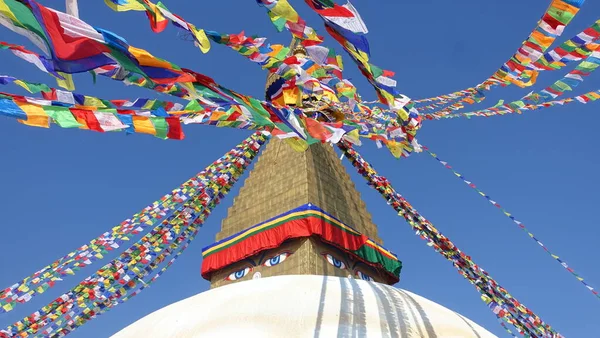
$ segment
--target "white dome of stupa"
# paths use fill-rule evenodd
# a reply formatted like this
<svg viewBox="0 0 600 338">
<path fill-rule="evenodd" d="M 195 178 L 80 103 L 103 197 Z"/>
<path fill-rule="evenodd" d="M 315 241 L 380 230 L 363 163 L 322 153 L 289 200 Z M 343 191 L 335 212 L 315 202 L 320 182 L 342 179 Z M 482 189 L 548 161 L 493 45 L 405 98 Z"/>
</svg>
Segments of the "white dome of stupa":
<svg viewBox="0 0 600 338">
<path fill-rule="evenodd" d="M 284 275 L 239 282 L 207 291 L 167 306 L 137 321 L 114 335 L 115 338 L 146 337 L 309 337 L 359 337 L 480 338 L 497 337 L 466 318 L 438 304 L 410 292 L 383 284 L 347 278 L 306 275 Z"/>
</svg>

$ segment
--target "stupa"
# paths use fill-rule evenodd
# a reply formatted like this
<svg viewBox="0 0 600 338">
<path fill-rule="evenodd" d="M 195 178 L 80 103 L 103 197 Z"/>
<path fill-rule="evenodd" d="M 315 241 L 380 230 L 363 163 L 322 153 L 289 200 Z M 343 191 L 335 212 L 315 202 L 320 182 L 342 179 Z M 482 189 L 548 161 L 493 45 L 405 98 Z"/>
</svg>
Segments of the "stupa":
<svg viewBox="0 0 600 338">
<path fill-rule="evenodd" d="M 313 144 L 302 152 L 292 149 L 286 141 L 273 138 L 258 159 L 223 221 L 215 243 L 203 250 L 202 276 L 211 282 L 212 289 L 163 308 L 141 319 L 120 331 L 113 337 L 234 337 L 466 337 L 489 338 L 495 336 L 470 320 L 440 305 L 392 285 L 398 282 L 402 265 L 397 256 L 385 249 L 363 201 L 332 147 L 325 144 Z M 274 72 L 267 81 L 267 93 L 276 93 L 287 105 L 302 105 L 314 97 L 298 93 L 296 88 L 285 88 L 285 84 Z M 309 58 L 308 54 L 298 41 L 294 41 L 290 49 L 298 59 Z"/>
</svg>

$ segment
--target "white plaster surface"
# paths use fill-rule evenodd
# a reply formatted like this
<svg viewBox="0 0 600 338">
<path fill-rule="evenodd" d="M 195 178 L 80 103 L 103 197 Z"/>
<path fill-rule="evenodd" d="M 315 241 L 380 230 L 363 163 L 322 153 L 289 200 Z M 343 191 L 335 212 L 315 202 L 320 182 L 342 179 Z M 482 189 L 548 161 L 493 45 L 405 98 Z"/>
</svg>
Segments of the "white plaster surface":
<svg viewBox="0 0 600 338">
<path fill-rule="evenodd" d="M 163 308 L 137 321 L 113 336 L 117 338 L 158 337 L 360 337 L 475 338 L 491 338 L 496 336 L 464 317 L 438 304 L 410 292 L 383 284 L 346 278 L 303 275 L 299 276 L 280 276 L 250 280 L 225 286 L 201 293 Z"/>
</svg>

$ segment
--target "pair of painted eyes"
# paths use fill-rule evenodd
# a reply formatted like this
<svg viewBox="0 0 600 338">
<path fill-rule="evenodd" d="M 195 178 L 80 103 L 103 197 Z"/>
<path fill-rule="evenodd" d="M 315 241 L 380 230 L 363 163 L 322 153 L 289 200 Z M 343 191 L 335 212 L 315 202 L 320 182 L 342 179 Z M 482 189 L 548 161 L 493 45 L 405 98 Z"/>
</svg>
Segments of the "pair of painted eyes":
<svg viewBox="0 0 600 338">
<path fill-rule="evenodd" d="M 279 264 L 283 262 L 291 253 L 285 252 L 272 257 L 265 261 L 262 265 L 264 266 L 271 267 Z M 246 268 L 236 271 L 227 276 L 224 280 L 232 281 L 240 279 L 248 275 L 252 270 L 251 266 Z"/>
<path fill-rule="evenodd" d="M 346 269 L 346 264 L 340 260 L 336 258 L 330 254 L 324 254 L 325 259 L 329 262 L 328 263 L 337 268 L 342 269 Z M 368 275 L 360 271 L 356 271 L 356 276 L 361 279 L 363 280 L 370 281 L 374 281 L 374 279 Z"/>
</svg>

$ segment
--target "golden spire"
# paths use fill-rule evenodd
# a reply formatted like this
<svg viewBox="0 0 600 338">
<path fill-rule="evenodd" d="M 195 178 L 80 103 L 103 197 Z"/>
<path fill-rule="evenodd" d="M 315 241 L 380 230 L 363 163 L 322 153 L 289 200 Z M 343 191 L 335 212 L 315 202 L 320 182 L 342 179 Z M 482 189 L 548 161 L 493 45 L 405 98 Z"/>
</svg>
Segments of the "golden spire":
<svg viewBox="0 0 600 338">
<path fill-rule="evenodd" d="M 302 44 L 302 40 L 295 37 L 291 41 L 290 45 L 289 50 L 290 48 L 290 53 L 287 55 L 303 55 L 304 57 L 308 56 L 307 50 L 306 49 Z"/>
<path fill-rule="evenodd" d="M 302 40 L 294 37 L 290 43 L 289 48 L 288 56 L 293 56 L 307 57 L 308 54 L 305 48 L 302 44 Z M 270 72 L 267 78 L 265 89 L 265 93 L 266 99 L 268 102 L 271 98 L 267 94 L 268 88 L 280 78 L 278 74 Z"/>
</svg>

